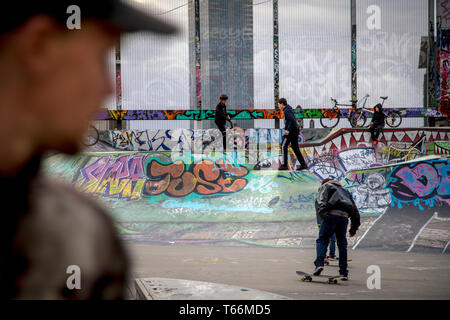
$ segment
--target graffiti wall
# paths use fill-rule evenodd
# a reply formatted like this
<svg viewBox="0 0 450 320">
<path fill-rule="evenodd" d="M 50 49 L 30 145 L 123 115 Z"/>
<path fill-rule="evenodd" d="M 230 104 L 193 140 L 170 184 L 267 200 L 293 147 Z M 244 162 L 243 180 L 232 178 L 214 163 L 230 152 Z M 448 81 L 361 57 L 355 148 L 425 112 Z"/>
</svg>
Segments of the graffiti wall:
<svg viewBox="0 0 450 320">
<path fill-rule="evenodd" d="M 83 193 L 99 198 L 113 210 L 119 221 L 212 221 L 266 221 L 277 220 L 282 221 L 310 219 L 315 217 L 314 206 L 315 194 L 320 183 L 312 174 L 307 172 L 285 173 L 274 171 L 254 171 L 240 158 L 233 156 L 228 158 L 222 153 L 210 153 L 206 159 L 186 152 L 174 157 L 172 153 L 159 152 L 151 153 L 134 153 L 102 154 L 96 153 L 86 154 L 75 161 L 68 157 L 57 155 L 47 158 L 47 171 L 62 177 L 69 167 L 75 168 L 65 179 Z"/>
<path fill-rule="evenodd" d="M 215 116 L 215 110 L 147 110 L 104 110 L 97 114 L 93 120 L 214 120 Z M 226 111 L 231 119 L 240 119 L 244 120 L 261 119 L 282 119 L 283 115 L 282 111 L 277 111 L 273 109 L 231 109 Z M 426 117 L 432 114 L 436 117 L 441 117 L 444 115 L 439 112 L 440 109 L 432 108 L 384 108 L 386 112 L 393 110 L 399 111 L 403 118 L 421 118 Z M 315 119 L 319 119 L 324 111 L 328 110 L 331 106 L 327 108 L 311 109 L 294 109 L 295 116 L 299 119 L 306 118 Z M 340 118 L 348 118 L 352 108 L 341 109 Z M 371 116 L 367 112 L 366 116 Z"/>
<path fill-rule="evenodd" d="M 246 154 L 228 156 L 221 152 L 212 152 L 207 155 L 179 152 L 152 152 L 89 153 L 71 157 L 57 154 L 46 158 L 45 167 L 47 172 L 70 183 L 83 193 L 98 199 L 109 208 L 118 224 L 119 229 L 126 239 L 153 241 L 217 241 L 225 239 L 280 246 L 313 247 L 317 232 L 314 203 L 321 180 L 326 176 L 333 176 L 350 191 L 360 211 L 362 218 L 362 230 L 352 245 L 365 235 L 365 230 L 378 230 L 370 227 L 388 212 L 393 225 L 391 229 L 403 236 L 401 212 L 410 212 L 408 218 L 415 225 L 414 230 L 422 230 L 420 223 L 425 223 L 428 219 L 412 214 L 411 207 L 417 212 L 439 211 L 439 217 L 433 222 L 433 226 L 442 226 L 442 214 L 449 213 L 450 187 L 450 164 L 448 158 L 421 160 L 384 166 L 373 166 L 366 160 L 375 157 L 374 148 L 364 147 L 355 147 L 323 153 L 311 163 L 308 171 L 255 170 L 247 161 Z M 420 243 L 442 244 L 450 233 L 444 226 L 445 231 L 432 241 L 427 238 Z M 369 234 L 368 239 L 380 246 L 384 239 Z M 401 248 L 410 246 L 403 242 Z"/>
</svg>

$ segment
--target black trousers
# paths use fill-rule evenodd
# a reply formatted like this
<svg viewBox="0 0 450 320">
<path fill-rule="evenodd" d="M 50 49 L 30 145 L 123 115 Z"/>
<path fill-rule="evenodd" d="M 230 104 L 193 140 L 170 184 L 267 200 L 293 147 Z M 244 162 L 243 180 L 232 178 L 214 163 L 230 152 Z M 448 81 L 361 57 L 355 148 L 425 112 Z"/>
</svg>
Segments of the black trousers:
<svg viewBox="0 0 450 320">
<path fill-rule="evenodd" d="M 288 156 L 288 148 L 290 144 L 295 154 L 301 165 L 301 166 L 306 167 L 306 163 L 301 153 L 299 148 L 298 141 L 299 131 L 297 130 L 293 130 L 295 131 L 290 131 L 288 135 L 284 135 L 282 139 L 281 148 L 283 151 L 283 166 L 287 166 Z"/>
<path fill-rule="evenodd" d="M 373 125 L 369 128 L 370 134 L 371 132 L 371 137 L 373 141 L 378 140 L 378 138 L 383 129 L 383 125 Z"/>
<path fill-rule="evenodd" d="M 216 123 L 216 124 L 218 128 L 222 134 L 223 138 L 223 149 L 225 152 L 226 148 L 226 131 L 225 124 L 220 124 Z"/>
</svg>

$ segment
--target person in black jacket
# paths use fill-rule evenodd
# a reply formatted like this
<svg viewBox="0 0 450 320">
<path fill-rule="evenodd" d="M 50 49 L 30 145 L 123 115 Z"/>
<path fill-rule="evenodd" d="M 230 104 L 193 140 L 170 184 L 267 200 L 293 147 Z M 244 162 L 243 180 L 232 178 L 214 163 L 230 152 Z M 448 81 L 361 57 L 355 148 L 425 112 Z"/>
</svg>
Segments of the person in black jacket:
<svg viewBox="0 0 450 320">
<path fill-rule="evenodd" d="M 224 94 L 220 96 L 220 101 L 218 105 L 216 106 L 215 119 L 215 123 L 222 134 L 223 138 L 223 149 L 225 152 L 226 148 L 226 130 L 225 125 L 227 120 L 228 121 L 232 124 L 230 117 L 227 115 L 226 104 L 228 97 L 228 96 Z"/>
<path fill-rule="evenodd" d="M 279 168 L 279 170 L 288 170 L 288 163 L 287 165 L 288 157 L 288 148 L 290 144 L 296 156 L 299 161 L 301 166 L 296 169 L 299 170 L 303 170 L 307 168 L 305 161 L 300 151 L 298 143 L 299 129 L 292 107 L 287 104 L 287 100 L 284 98 L 280 98 L 278 104 L 279 108 L 284 112 L 285 124 L 285 131 L 284 135 L 282 139 L 281 148 L 283 151 L 283 164 Z"/>
<path fill-rule="evenodd" d="M 370 131 L 372 140 L 375 145 L 378 143 L 378 138 L 385 124 L 385 116 L 382 110 L 382 108 L 381 104 L 377 104 L 374 108 L 374 113 L 372 119 L 369 130 Z"/>
<path fill-rule="evenodd" d="M 315 268 L 313 275 L 320 275 L 324 267 L 324 261 L 329 241 L 335 232 L 339 254 L 339 273 L 342 277 L 342 280 L 348 280 L 347 259 L 347 243 L 346 234 L 349 218 L 351 222 L 349 233 L 352 238 L 360 226 L 360 217 L 358 209 L 354 201 L 352 196 L 348 190 L 342 187 L 338 181 L 331 179 L 325 179 L 320 186 L 317 199 L 317 213 L 323 221 L 320 227 L 319 236 L 316 242 L 316 252 L 317 256 L 314 262 Z"/>
</svg>

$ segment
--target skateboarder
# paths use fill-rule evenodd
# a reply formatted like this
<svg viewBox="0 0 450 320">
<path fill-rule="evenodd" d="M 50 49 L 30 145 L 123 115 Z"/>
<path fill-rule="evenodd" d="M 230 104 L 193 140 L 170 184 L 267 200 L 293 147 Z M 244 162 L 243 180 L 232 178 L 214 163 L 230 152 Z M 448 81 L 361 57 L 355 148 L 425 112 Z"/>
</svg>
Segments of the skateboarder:
<svg viewBox="0 0 450 320">
<path fill-rule="evenodd" d="M 290 144 L 296 156 L 300 163 L 300 167 L 297 168 L 297 170 L 303 170 L 307 168 L 305 161 L 300 151 L 298 143 L 299 127 L 294 114 L 292 107 L 287 104 L 287 100 L 284 98 L 280 98 L 278 104 L 279 108 L 284 112 L 285 124 L 285 133 L 282 139 L 281 147 L 283 151 L 283 164 L 279 168 L 279 170 L 288 170 L 288 148 Z"/>
<path fill-rule="evenodd" d="M 226 130 L 225 125 L 227 120 L 228 121 L 232 124 L 230 117 L 227 113 L 226 107 L 226 103 L 228 99 L 227 95 L 224 94 L 219 97 L 220 101 L 218 105 L 216 107 L 215 119 L 215 123 L 222 134 L 223 138 L 223 149 L 225 152 L 226 148 Z"/>
<path fill-rule="evenodd" d="M 374 108 L 374 112 L 370 126 L 369 130 L 371 134 L 371 137 L 375 146 L 378 142 L 378 138 L 385 125 L 385 116 L 382 110 L 382 106 L 381 104 L 377 104 Z"/>
<path fill-rule="evenodd" d="M 336 235 L 335 233 L 331 236 L 329 246 L 329 255 L 325 257 L 330 261 L 337 261 L 338 259 L 335 254 L 336 250 Z M 316 216 L 317 222 L 319 230 L 320 230 L 320 227 L 323 222 L 323 220 L 318 214 L 318 205 L 317 198 L 315 202 Z"/>
<path fill-rule="evenodd" d="M 358 229 L 360 224 L 360 215 L 357 207 L 350 192 L 341 186 L 338 181 L 329 178 L 323 180 L 318 192 L 317 203 L 317 213 L 323 220 L 320 226 L 319 236 L 316 242 L 316 250 L 317 256 L 314 262 L 315 266 L 314 275 L 320 275 L 324 267 L 324 261 L 328 244 L 330 239 L 335 232 L 339 253 L 339 273 L 343 280 L 348 280 L 347 259 L 347 245 L 346 232 L 349 218 L 351 222 L 349 233 L 352 238 Z"/>
</svg>

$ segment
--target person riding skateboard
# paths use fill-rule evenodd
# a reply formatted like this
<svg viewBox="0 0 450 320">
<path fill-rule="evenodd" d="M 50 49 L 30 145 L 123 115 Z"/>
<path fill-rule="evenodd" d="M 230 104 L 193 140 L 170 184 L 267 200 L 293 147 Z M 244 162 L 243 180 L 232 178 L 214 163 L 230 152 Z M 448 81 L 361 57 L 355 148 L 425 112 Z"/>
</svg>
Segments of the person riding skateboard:
<svg viewBox="0 0 450 320">
<path fill-rule="evenodd" d="M 323 271 L 326 252 L 331 237 L 336 233 L 336 239 L 339 252 L 339 272 L 342 280 L 348 280 L 347 259 L 347 243 L 346 234 L 349 218 L 351 221 L 351 226 L 349 232 L 351 238 L 355 235 L 360 225 L 360 217 L 358 209 L 349 191 L 341 186 L 339 182 L 330 178 L 326 178 L 322 183 L 318 191 L 317 204 L 317 213 L 323 221 L 320 226 L 319 236 L 316 242 L 316 259 L 314 262 L 315 268 L 313 275 L 318 276 Z"/>
<path fill-rule="evenodd" d="M 223 149 L 225 152 L 226 148 L 226 129 L 225 127 L 226 121 L 229 121 L 232 127 L 233 127 L 230 116 L 227 113 L 226 107 L 226 103 L 228 99 L 228 95 L 222 94 L 219 99 L 220 99 L 220 103 L 216 106 L 215 119 L 215 123 L 222 134 L 223 138 Z"/>
<path fill-rule="evenodd" d="M 290 144 L 296 156 L 300 163 L 300 167 L 297 168 L 297 170 L 303 170 L 307 168 L 306 163 L 300 151 L 298 141 L 299 131 L 299 127 L 297 122 L 292 108 L 287 102 L 286 98 L 281 98 L 278 102 L 278 107 L 283 111 L 285 120 L 285 132 L 281 144 L 281 148 L 283 151 L 283 162 L 279 169 L 280 170 L 288 170 L 288 148 Z"/>
<path fill-rule="evenodd" d="M 326 255 L 326 259 L 329 261 L 338 261 L 338 257 L 336 257 L 336 234 L 334 233 L 330 238 L 329 245 L 328 250 L 329 248 L 329 255 Z M 323 222 L 323 219 L 317 214 L 318 210 L 317 198 L 315 203 L 316 209 L 316 215 L 318 228 L 320 231 L 320 227 Z"/>
<path fill-rule="evenodd" d="M 374 108 L 374 113 L 370 125 L 369 132 L 370 130 L 372 140 L 375 146 L 378 142 L 378 138 L 383 129 L 385 125 L 385 116 L 382 110 L 382 106 L 381 104 L 377 104 Z"/>
</svg>

